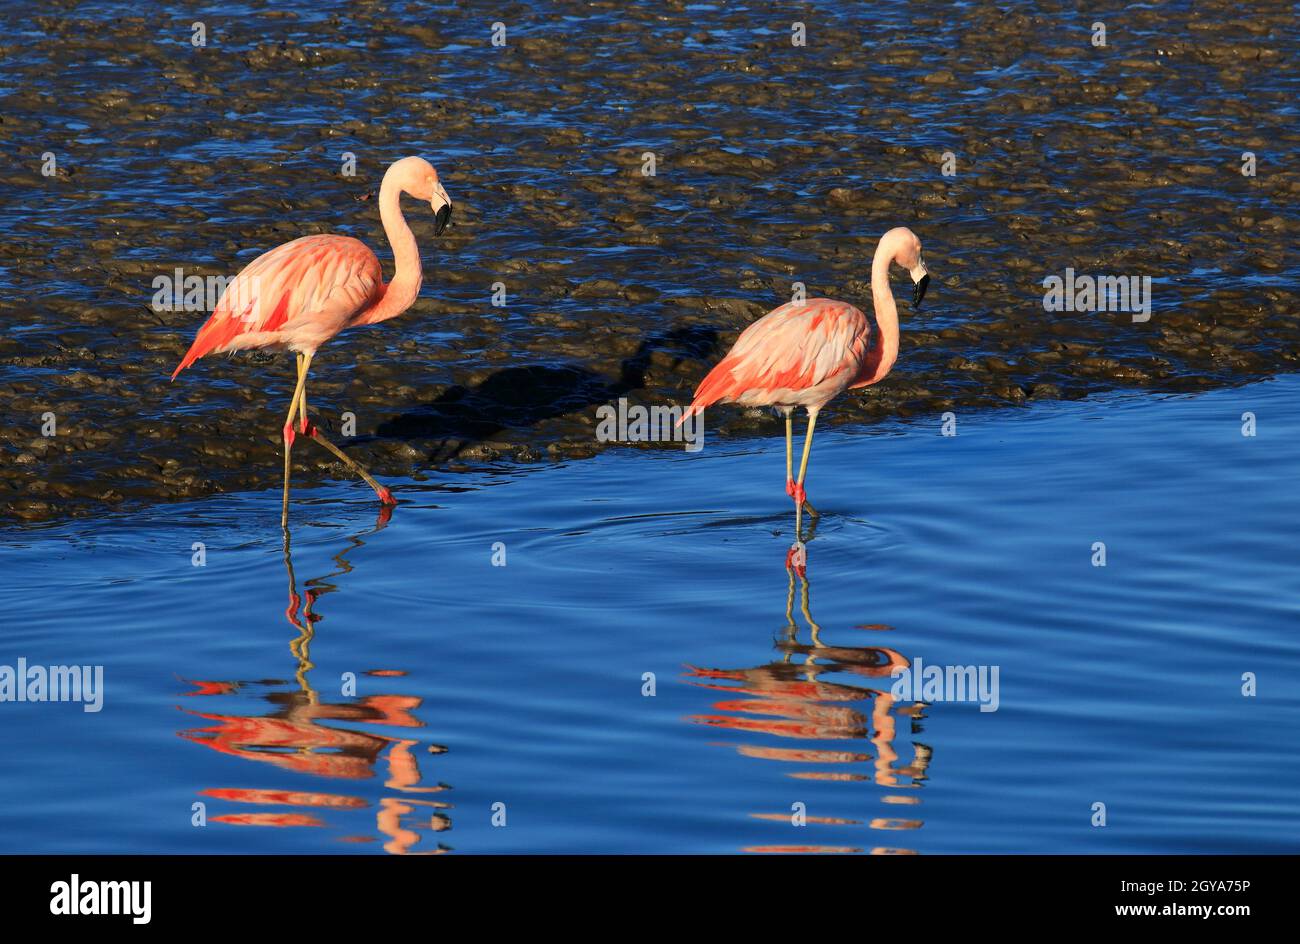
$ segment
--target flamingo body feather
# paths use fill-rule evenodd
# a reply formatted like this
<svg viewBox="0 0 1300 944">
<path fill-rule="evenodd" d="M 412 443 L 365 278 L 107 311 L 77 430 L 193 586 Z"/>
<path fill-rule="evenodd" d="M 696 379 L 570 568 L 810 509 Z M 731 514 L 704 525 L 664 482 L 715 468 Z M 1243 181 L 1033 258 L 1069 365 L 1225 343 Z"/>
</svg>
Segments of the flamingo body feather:
<svg viewBox="0 0 1300 944">
<path fill-rule="evenodd" d="M 865 314 L 850 304 L 826 298 L 816 298 L 801 302 L 791 302 L 774 309 L 744 330 L 729 353 L 713 368 L 700 385 L 686 415 L 694 414 L 721 400 L 752 406 L 805 407 L 819 408 L 855 383 L 868 361 L 871 326 Z"/>
<path fill-rule="evenodd" d="M 363 321 L 365 312 L 381 299 L 385 290 L 380 263 L 372 250 L 355 238 L 323 233 L 289 241 L 258 256 L 231 281 L 171 377 L 209 353 L 222 353 L 253 347 L 312 352 L 344 328 Z"/>
</svg>

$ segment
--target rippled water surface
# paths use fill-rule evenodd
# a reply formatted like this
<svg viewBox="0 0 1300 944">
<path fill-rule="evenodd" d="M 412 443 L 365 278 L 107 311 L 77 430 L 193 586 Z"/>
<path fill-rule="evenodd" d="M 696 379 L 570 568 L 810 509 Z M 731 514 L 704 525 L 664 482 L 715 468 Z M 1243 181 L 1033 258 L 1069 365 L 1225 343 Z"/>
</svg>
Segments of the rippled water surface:
<svg viewBox="0 0 1300 944">
<path fill-rule="evenodd" d="M 403 504 L 379 527 L 369 491 L 348 485 L 299 491 L 292 509 L 291 569 L 286 567 L 275 491 L 229 495 L 95 520 L 6 532 L 1 549 L 4 664 L 103 664 L 107 697 L 99 714 L 72 704 L 0 704 L 0 851 L 330 852 L 687 851 L 1296 852 L 1300 580 L 1294 534 L 1300 377 L 1192 396 L 1136 395 L 957 417 L 957 437 L 941 437 L 938 417 L 854 431 L 829 430 L 814 450 L 809 493 L 825 514 L 807 545 L 807 582 L 785 564 L 792 536 L 780 438 L 710 444 L 702 453 L 615 451 L 578 463 L 394 482 Z M 920 659 L 929 664 L 998 667 L 999 707 L 892 697 L 889 666 Z M 1243 697 L 1243 673 L 1255 673 L 1258 695 Z M 192 566 L 195 541 L 206 545 L 206 567 Z M 1257 436 L 1242 436 L 1244 412 L 1255 415 Z M 1107 826 L 1091 826 L 1096 803 L 1105 804 Z M 208 825 L 191 824 L 202 802 Z"/>
</svg>

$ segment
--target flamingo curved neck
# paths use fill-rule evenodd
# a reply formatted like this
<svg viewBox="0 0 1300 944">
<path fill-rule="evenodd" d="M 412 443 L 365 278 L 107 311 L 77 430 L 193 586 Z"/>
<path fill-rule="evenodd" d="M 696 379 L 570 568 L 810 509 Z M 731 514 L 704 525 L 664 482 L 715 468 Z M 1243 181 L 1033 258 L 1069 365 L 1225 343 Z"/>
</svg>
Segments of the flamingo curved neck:
<svg viewBox="0 0 1300 944">
<path fill-rule="evenodd" d="M 893 248 L 883 237 L 873 258 L 871 279 L 873 306 L 877 327 L 876 337 L 860 375 L 852 386 L 861 387 L 876 383 L 885 377 L 891 370 L 897 358 L 899 346 L 899 325 L 897 309 L 889 280 L 889 267 L 893 257 Z"/>
<path fill-rule="evenodd" d="M 395 271 L 393 279 L 384 287 L 382 297 L 364 317 L 364 323 L 369 324 L 395 317 L 410 307 L 418 295 L 422 284 L 422 267 L 415 237 L 405 220 L 400 207 L 400 198 L 404 188 L 391 172 L 386 174 L 381 185 L 379 199 L 381 221 L 394 255 Z"/>
</svg>

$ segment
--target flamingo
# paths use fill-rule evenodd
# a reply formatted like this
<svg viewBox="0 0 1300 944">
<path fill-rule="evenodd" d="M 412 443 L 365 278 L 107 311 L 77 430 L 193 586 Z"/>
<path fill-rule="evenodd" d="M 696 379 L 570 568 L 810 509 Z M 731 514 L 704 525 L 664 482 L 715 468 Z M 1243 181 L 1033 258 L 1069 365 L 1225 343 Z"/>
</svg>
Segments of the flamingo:
<svg viewBox="0 0 1300 944">
<path fill-rule="evenodd" d="M 865 387 L 880 382 L 892 368 L 898 355 L 899 333 L 898 312 L 888 277 L 891 262 L 907 270 L 914 284 L 913 309 L 918 309 L 930 282 L 918 238 L 908 227 L 895 227 L 881 237 L 872 260 L 871 285 L 878 337 L 869 349 L 870 325 L 864 313 L 849 303 L 823 298 L 787 303 L 766 314 L 743 331 L 728 354 L 704 378 L 678 424 L 718 401 L 776 408 L 785 415 L 787 468 L 786 491 L 796 505 L 796 548 L 799 544 L 802 511 L 805 506 L 813 517 L 818 513 L 808 501 L 804 485 L 816 420 L 821 408 L 846 390 Z M 808 424 L 798 477 L 793 477 L 793 413 L 798 406 L 807 408 Z"/>
<path fill-rule="evenodd" d="M 394 162 L 384 174 L 379 193 L 379 213 L 396 262 L 393 280 L 385 285 L 379 260 L 364 243 L 351 237 L 332 234 L 311 235 L 287 242 L 255 258 L 227 285 L 210 317 L 202 326 L 171 379 L 206 354 L 256 348 L 294 351 L 297 361 L 297 383 L 283 429 L 284 467 L 282 526 L 287 528 L 291 451 L 298 432 L 318 442 L 372 487 L 385 508 L 396 503 L 391 492 L 320 432 L 307 416 L 306 379 L 313 357 L 320 346 L 346 328 L 377 323 L 400 315 L 416 300 L 423 278 L 416 239 L 401 213 L 400 196 L 403 192 L 429 203 L 435 214 L 434 235 L 440 235 L 450 220 L 452 205 L 431 163 L 414 155 Z"/>
</svg>

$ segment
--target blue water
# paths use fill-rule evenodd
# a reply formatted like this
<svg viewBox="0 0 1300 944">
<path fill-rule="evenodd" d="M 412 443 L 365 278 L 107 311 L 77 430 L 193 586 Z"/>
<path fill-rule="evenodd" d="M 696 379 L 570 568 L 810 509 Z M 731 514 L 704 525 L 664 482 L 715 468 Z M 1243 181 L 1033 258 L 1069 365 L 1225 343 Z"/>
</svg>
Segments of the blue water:
<svg viewBox="0 0 1300 944">
<path fill-rule="evenodd" d="M 365 487 L 348 483 L 295 493 L 291 559 L 299 605 L 291 606 L 276 492 L 241 494 L 5 534 L 1 547 L 4 664 L 103 664 L 107 693 L 98 714 L 70 704 L 0 704 L 0 852 L 724 852 L 800 849 L 864 852 L 1297 852 L 1299 827 L 1300 573 L 1295 546 L 1300 377 L 1191 396 L 1128 395 L 957 417 L 957 436 L 940 436 L 940 418 L 818 435 L 808 492 L 824 514 L 807 546 L 807 582 L 786 564 L 794 518 L 783 490 L 783 439 L 710 443 L 703 452 L 617 450 L 589 460 L 394 483 L 402 503 L 385 524 Z M 972 702 L 894 700 L 887 665 L 919 658 L 928 664 L 998 667 L 999 709 L 984 713 Z M 1255 414 L 1258 435 L 1242 436 L 1244 412 Z M 1243 695 L 1243 673 L 1254 673 L 1258 694 Z M 206 546 L 206 566 L 193 566 L 194 542 Z"/>
</svg>

